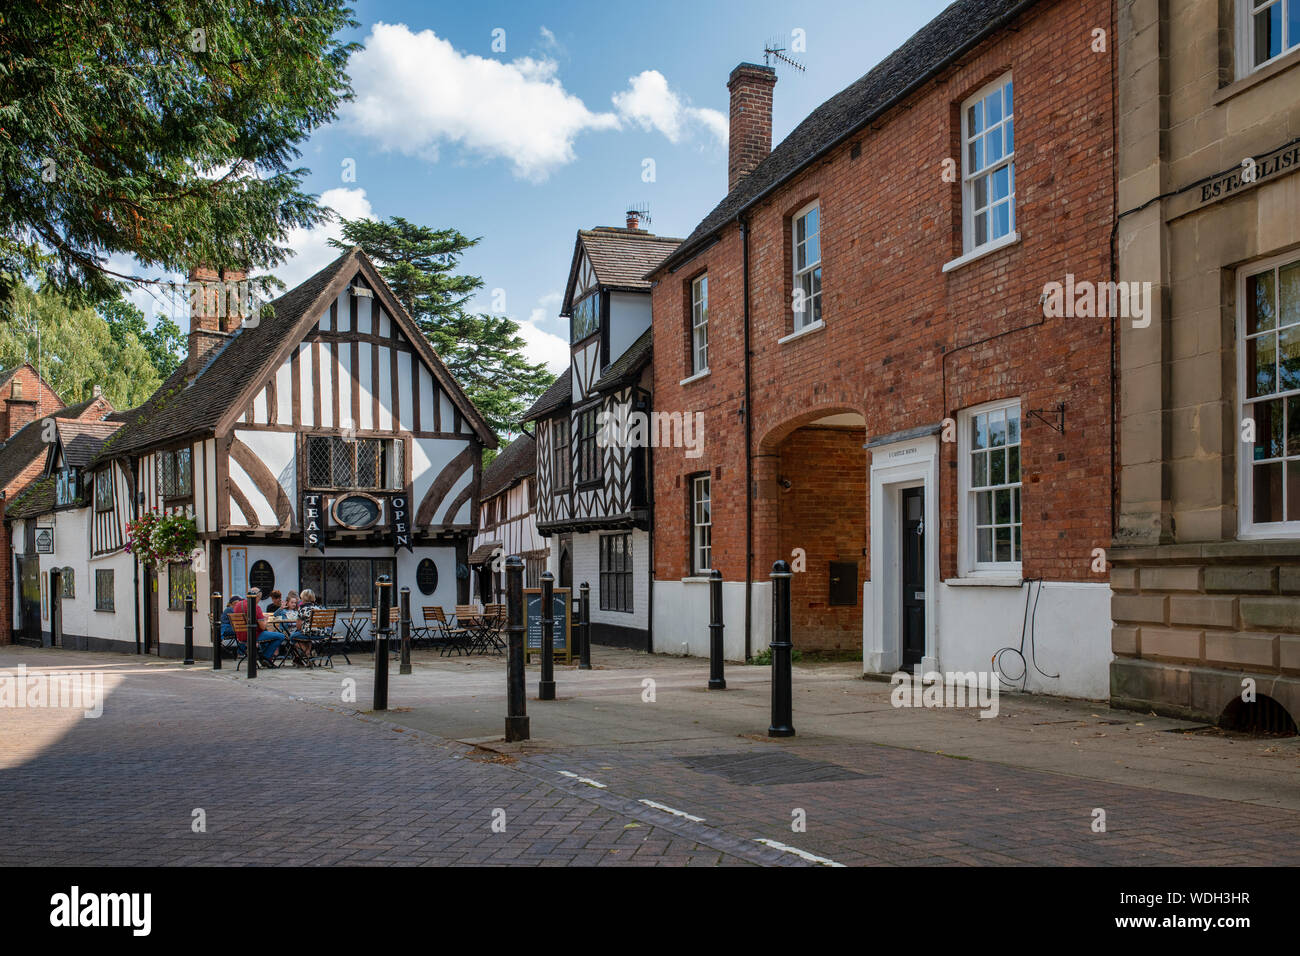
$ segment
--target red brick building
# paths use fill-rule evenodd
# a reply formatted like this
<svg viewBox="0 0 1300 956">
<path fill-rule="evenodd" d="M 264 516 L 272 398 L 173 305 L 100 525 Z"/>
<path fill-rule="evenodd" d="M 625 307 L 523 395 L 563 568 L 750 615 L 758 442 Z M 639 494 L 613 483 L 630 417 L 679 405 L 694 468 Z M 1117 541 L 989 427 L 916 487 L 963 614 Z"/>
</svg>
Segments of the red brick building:
<svg viewBox="0 0 1300 956">
<path fill-rule="evenodd" d="M 653 276 L 655 408 L 705 416 L 702 455 L 662 446 L 654 452 L 655 646 L 707 654 L 707 570 L 724 574 L 727 657 L 740 658 L 763 649 L 770 639 L 770 569 L 777 558 L 793 563 L 792 603 L 795 647 L 863 650 L 864 670 L 988 670 L 993 657 L 1005 680 L 1043 692 L 1105 697 L 1110 649 L 1106 564 L 1093 553 L 1110 542 L 1112 503 L 1112 325 L 1110 317 L 1049 318 L 1043 297 L 1050 282 L 1111 280 L 1113 208 L 1113 18 L 1109 0 L 958 0 L 864 77 L 819 107 L 770 153 L 774 69 L 743 63 L 731 75 L 730 191 Z"/>
<path fill-rule="evenodd" d="M 113 411 L 111 404 L 100 395 L 73 407 L 65 407 L 60 398 L 28 362 L 0 375 L 0 446 L 0 494 L 5 504 L 13 500 L 44 473 L 48 448 L 45 438 L 48 431 L 43 423 L 47 416 L 98 421 Z M 15 567 L 8 522 L 0 522 L 0 645 L 13 643 Z"/>
</svg>

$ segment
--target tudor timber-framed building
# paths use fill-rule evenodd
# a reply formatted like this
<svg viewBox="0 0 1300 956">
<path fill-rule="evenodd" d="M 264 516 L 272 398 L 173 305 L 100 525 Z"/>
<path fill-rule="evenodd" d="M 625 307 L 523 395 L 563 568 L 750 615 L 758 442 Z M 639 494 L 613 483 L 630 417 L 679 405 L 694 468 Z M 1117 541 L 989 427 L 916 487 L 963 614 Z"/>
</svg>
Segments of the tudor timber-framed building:
<svg viewBox="0 0 1300 956">
<path fill-rule="evenodd" d="M 558 587 L 578 588 L 583 581 L 590 584 L 591 640 L 596 643 L 651 649 L 652 504 L 650 497 L 653 449 L 614 439 L 600 424 L 637 411 L 649 412 L 653 387 L 650 285 L 646 277 L 680 243 L 679 239 L 657 236 L 639 228 L 639 219 L 629 211 L 625 227 L 602 227 L 578 231 L 561 310 L 570 321 L 571 364 L 522 418 L 534 423 L 537 449 L 537 529 L 551 540 L 550 566 Z"/>
<path fill-rule="evenodd" d="M 1119 267 L 1122 280 L 1153 283 L 1156 311 L 1148 325 L 1120 324 L 1119 526 L 1110 553 L 1113 627 L 1112 703 L 1195 719 L 1282 729 L 1300 719 L 1300 175 L 1300 4 L 1293 0 L 1122 0 L 1119 4 Z M 1247 707 L 1242 693 L 1253 682 L 1259 707 Z"/>
<path fill-rule="evenodd" d="M 531 434 L 524 432 L 499 453 L 483 471 L 480 493 L 479 526 L 469 564 L 475 575 L 475 592 L 477 599 L 484 604 L 505 602 L 505 578 L 503 562 L 506 556 L 518 555 L 525 561 L 524 587 L 538 587 L 549 558 L 549 543 L 537 530 L 536 442 Z"/>
<path fill-rule="evenodd" d="M 205 613 L 208 594 L 313 588 L 322 604 L 345 611 L 367 610 L 373 604 L 373 581 L 382 572 L 412 589 L 413 602 L 452 606 L 469 598 L 468 545 L 476 529 L 482 450 L 496 445 L 495 437 L 363 252 L 355 247 L 253 316 L 244 316 L 217 303 L 244 275 L 195 270 L 203 300 L 193 302 L 188 359 L 142 407 L 111 416 L 121 423 L 91 462 L 78 506 L 86 532 L 79 546 L 84 593 L 95 601 L 82 634 L 65 633 L 66 646 L 177 656 L 183 647 L 183 594 L 195 592 Z M 125 551 L 127 523 L 144 512 L 188 514 L 195 522 L 199 546 L 191 560 L 155 570 Z M 50 512 L 27 495 L 10 508 L 22 525 L 48 522 Z M 63 554 L 38 557 L 43 565 L 71 560 Z"/>
</svg>

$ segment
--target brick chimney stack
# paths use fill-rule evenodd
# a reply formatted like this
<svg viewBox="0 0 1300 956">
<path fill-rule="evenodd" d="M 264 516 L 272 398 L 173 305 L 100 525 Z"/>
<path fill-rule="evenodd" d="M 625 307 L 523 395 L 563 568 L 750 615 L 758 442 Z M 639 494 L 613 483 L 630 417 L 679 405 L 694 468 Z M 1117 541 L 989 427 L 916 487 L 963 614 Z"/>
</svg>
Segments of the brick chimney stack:
<svg viewBox="0 0 1300 956">
<path fill-rule="evenodd" d="M 186 377 L 193 377 L 239 326 L 249 303 L 245 270 L 219 270 L 204 266 L 198 266 L 190 270 L 188 290 L 190 317 Z"/>
<path fill-rule="evenodd" d="M 731 73 L 728 83 L 730 94 L 729 131 L 728 193 L 771 152 L 773 89 L 777 79 L 774 68 L 750 63 L 741 63 Z"/>
</svg>

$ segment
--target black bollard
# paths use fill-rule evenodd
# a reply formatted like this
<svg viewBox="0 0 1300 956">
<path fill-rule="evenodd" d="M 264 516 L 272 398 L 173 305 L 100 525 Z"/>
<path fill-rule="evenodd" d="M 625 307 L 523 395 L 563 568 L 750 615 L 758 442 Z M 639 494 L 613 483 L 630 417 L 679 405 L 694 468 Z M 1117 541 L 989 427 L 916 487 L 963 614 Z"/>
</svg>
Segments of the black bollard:
<svg viewBox="0 0 1300 956">
<path fill-rule="evenodd" d="M 539 683 L 538 699 L 545 701 L 555 700 L 556 683 L 554 679 L 554 618 L 553 614 L 554 592 L 554 576 L 547 570 L 541 577 L 541 620 L 542 636 L 541 673 Z"/>
<path fill-rule="evenodd" d="M 773 587 L 773 616 L 772 629 L 773 637 L 770 645 L 772 661 L 771 684 L 772 688 L 771 723 L 768 733 L 768 737 L 787 737 L 795 735 L 792 720 L 791 606 L 790 602 L 791 572 L 789 564 L 782 559 L 774 563 L 771 575 Z"/>
<path fill-rule="evenodd" d="M 412 672 L 410 656 L 411 642 L 410 591 L 409 587 L 405 586 L 400 589 L 400 638 L 401 644 L 399 673 L 406 676 Z"/>
<path fill-rule="evenodd" d="M 376 582 L 378 594 L 378 605 L 377 628 L 374 637 L 374 666 L 375 670 L 372 708 L 375 712 L 388 710 L 388 636 L 391 601 L 391 582 L 387 575 L 380 575 Z"/>
<path fill-rule="evenodd" d="M 507 715 L 505 721 L 505 738 L 507 742 L 521 741 L 530 739 L 529 719 L 526 713 L 524 660 L 524 642 L 523 559 L 517 555 L 510 555 L 505 562 L 506 576 L 508 657 L 507 686 Z"/>
<path fill-rule="evenodd" d="M 183 664 L 188 665 L 194 664 L 193 621 L 194 600 L 193 596 L 187 595 L 185 599 L 184 636 L 184 655 Z"/>
<path fill-rule="evenodd" d="M 581 652 L 580 670 L 592 670 L 590 652 L 590 621 L 589 612 L 590 590 L 589 583 L 583 582 L 580 587 L 580 609 L 579 636 Z"/>
<path fill-rule="evenodd" d="M 222 670 L 221 616 L 222 612 L 222 596 L 220 592 L 213 592 L 210 601 L 211 635 L 213 659 L 213 670 Z"/>
<path fill-rule="evenodd" d="M 258 668 L 258 645 L 257 638 L 259 634 L 256 614 L 257 608 L 257 602 L 255 593 L 250 591 L 245 596 L 245 607 L 247 679 L 256 679 Z"/>
<path fill-rule="evenodd" d="M 710 572 L 710 677 L 708 683 L 708 689 L 726 689 L 726 684 L 723 671 L 723 639 L 722 576 L 719 570 L 715 569 Z"/>
</svg>

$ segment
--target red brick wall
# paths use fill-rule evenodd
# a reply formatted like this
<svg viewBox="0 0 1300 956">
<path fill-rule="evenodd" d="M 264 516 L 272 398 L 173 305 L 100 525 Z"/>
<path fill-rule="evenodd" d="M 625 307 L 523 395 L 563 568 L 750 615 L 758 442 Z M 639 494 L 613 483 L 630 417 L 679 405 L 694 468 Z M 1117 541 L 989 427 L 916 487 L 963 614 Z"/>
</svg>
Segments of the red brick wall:
<svg viewBox="0 0 1300 956">
<path fill-rule="evenodd" d="M 706 440 L 702 457 L 687 460 L 680 449 L 656 451 L 655 577 L 674 580 L 686 575 L 686 473 L 713 471 L 713 563 L 729 581 L 745 579 L 745 510 L 753 496 L 755 579 L 765 579 L 775 558 L 788 558 L 776 481 L 781 443 L 794 427 L 829 414 L 851 411 L 864 417 L 867 437 L 934 423 L 984 401 L 1020 396 L 1023 413 L 1066 403 L 1066 433 L 1030 419 L 1023 441 L 1024 574 L 1058 580 L 1105 580 L 1089 571 L 1091 549 L 1106 546 L 1110 536 L 1110 340 L 1108 319 L 1044 319 L 1040 299 L 1045 282 L 1062 281 L 1066 272 L 1095 281 L 1109 280 L 1113 190 L 1111 55 L 1091 51 L 1092 28 L 1114 29 L 1108 0 L 1076 0 L 1041 5 L 1018 22 L 1019 32 L 1001 32 L 854 139 L 843 144 L 751 210 L 754 487 L 746 490 L 744 476 L 742 247 L 739 227 L 730 224 L 718 242 L 671 274 L 661 272 L 654 290 L 656 408 L 705 412 Z M 1015 82 L 1017 221 L 1021 242 L 946 274 L 940 268 L 961 253 L 961 186 L 942 181 L 942 160 L 958 157 L 960 103 L 1010 68 Z M 814 198 L 821 203 L 825 329 L 785 344 L 776 341 L 791 330 L 790 216 Z M 710 375 L 684 386 L 677 383 L 689 374 L 684 287 L 707 268 L 710 300 Z M 940 466 L 941 577 L 956 575 L 957 445 L 943 443 Z M 864 524 L 862 546 L 869 547 L 867 487 L 861 501 L 837 500 L 835 521 Z M 858 466 L 865 476 L 870 452 L 860 449 Z M 979 346 L 966 345 L 1022 327 Z"/>
<path fill-rule="evenodd" d="M 779 475 L 790 487 L 778 486 L 776 496 L 781 554 L 796 567 L 791 582 L 791 619 L 801 647 L 827 650 L 860 648 L 862 616 L 860 587 L 852 605 L 829 606 L 829 566 L 832 561 L 855 562 L 860 584 L 866 565 L 866 463 L 862 449 L 864 434 L 861 429 L 806 428 L 795 432 L 780 448 Z M 801 572 L 794 549 L 802 549 L 805 565 Z"/>
<path fill-rule="evenodd" d="M 0 389 L 0 435 L 6 440 L 32 420 L 48 415 L 63 407 L 63 403 L 29 365 L 23 365 Z M 20 382 L 21 395 L 18 399 L 13 397 L 13 382 Z"/>
</svg>

